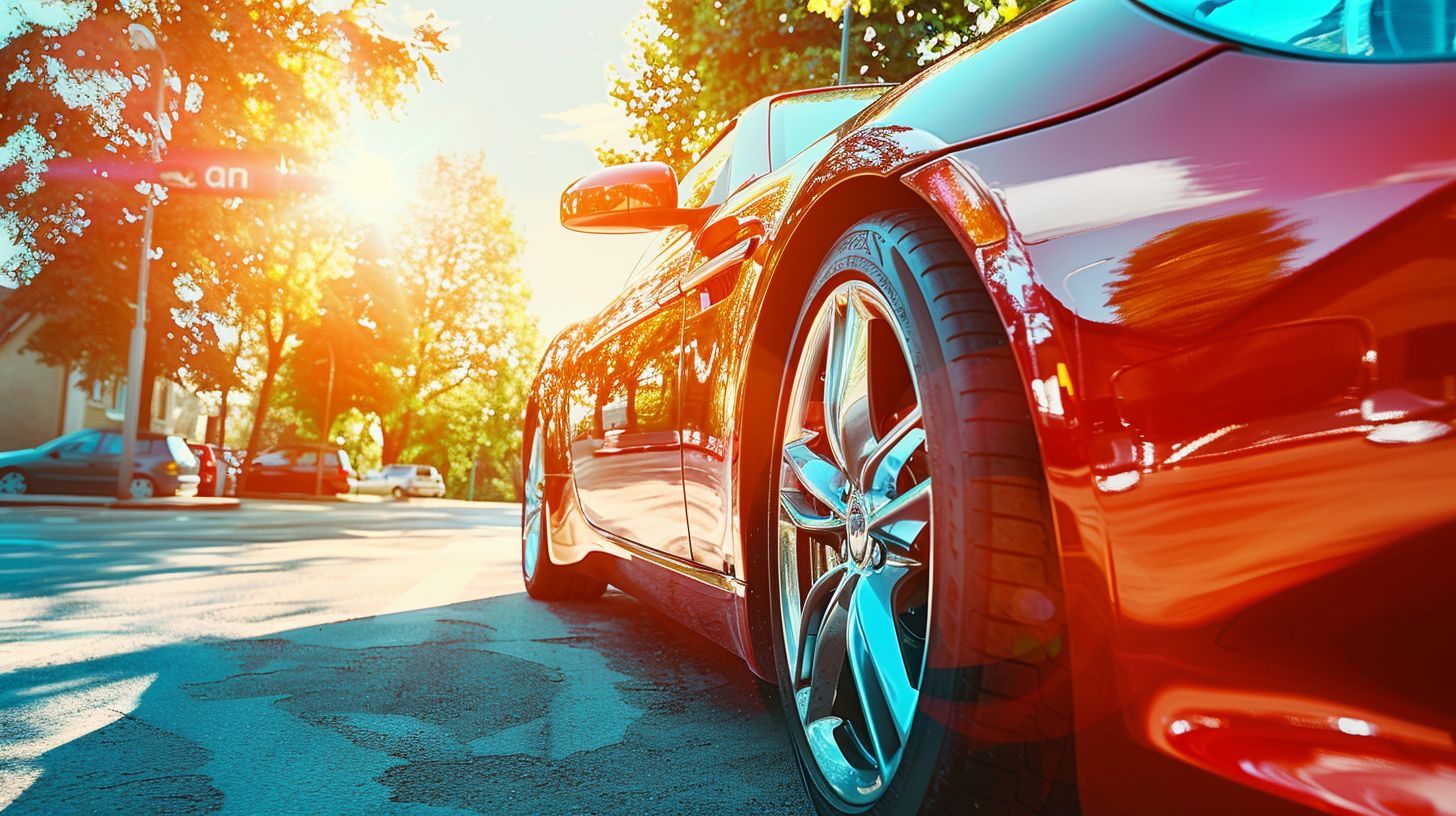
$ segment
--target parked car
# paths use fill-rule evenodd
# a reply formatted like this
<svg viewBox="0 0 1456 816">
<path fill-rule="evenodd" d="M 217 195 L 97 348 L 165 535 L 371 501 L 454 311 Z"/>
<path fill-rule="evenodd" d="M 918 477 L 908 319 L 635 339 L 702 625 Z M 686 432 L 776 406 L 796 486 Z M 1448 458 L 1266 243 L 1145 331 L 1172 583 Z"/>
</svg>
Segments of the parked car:
<svg viewBox="0 0 1456 816">
<path fill-rule="evenodd" d="M 322 493 L 334 495 L 348 493 L 354 474 L 350 465 L 347 452 L 340 448 L 308 445 L 289 445 L 272 448 L 261 453 L 249 463 L 244 488 L 247 492 L 273 494 L 315 494 L 320 472 L 320 457 L 322 457 Z"/>
<path fill-rule="evenodd" d="M 209 443 L 188 442 L 188 446 L 199 461 L 199 473 L 200 481 L 197 495 L 213 497 L 230 495 L 232 491 L 231 474 L 225 449 L 220 446 Z"/>
<path fill-rule="evenodd" d="M 392 464 L 379 471 L 372 471 L 355 483 L 355 492 L 367 495 L 393 495 L 396 499 L 408 496 L 433 497 L 443 497 L 445 493 L 444 481 L 437 469 L 432 466 L 407 464 Z"/>
<path fill-rule="evenodd" d="M 818 813 L 1375 814 L 1456 812 L 1452 638 L 1456 624 L 1456 122 L 1455 69 L 1456 8 L 1450 1 L 1051 0 L 888 92 L 835 89 L 771 97 L 746 108 L 681 180 L 662 163 L 613 166 L 578 181 L 562 195 L 562 223 L 580 231 L 656 230 L 656 242 L 609 305 L 552 340 L 530 394 L 524 432 L 523 583 L 536 599 L 593 598 L 609 581 L 735 651 L 778 688 L 794 753 Z M 815 109 L 852 99 L 869 105 L 840 125 Z"/>
<path fill-rule="evenodd" d="M 115 430 L 83 429 L 59 437 L 32 449 L 0 453 L 0 494 L 69 494 L 114 495 L 117 488 L 123 444 L 121 433 Z M 157 496 L 189 496 L 198 492 L 198 461 L 180 436 L 143 432 L 138 434 L 136 457 L 130 489 L 132 497 L 142 499 Z"/>
</svg>

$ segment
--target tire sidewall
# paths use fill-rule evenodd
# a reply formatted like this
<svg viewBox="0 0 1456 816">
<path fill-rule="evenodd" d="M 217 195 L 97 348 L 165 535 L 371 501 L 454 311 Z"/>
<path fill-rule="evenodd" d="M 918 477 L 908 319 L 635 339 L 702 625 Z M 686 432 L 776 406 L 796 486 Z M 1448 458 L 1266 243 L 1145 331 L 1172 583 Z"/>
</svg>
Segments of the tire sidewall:
<svg viewBox="0 0 1456 816">
<path fill-rule="evenodd" d="M 871 218 L 852 227 L 834 245 L 810 287 L 810 295 L 798 318 L 781 383 L 774 435 L 774 448 L 780 447 L 786 421 L 785 410 L 810 323 L 836 287 L 849 280 L 865 281 L 879 291 L 890 307 L 914 375 L 928 439 L 958 440 L 953 397 L 941 345 L 934 330 L 934 323 L 911 267 L 900 257 L 883 224 Z M 924 713 L 926 694 L 951 698 L 958 680 L 951 672 L 931 674 L 922 679 L 921 701 L 897 770 L 883 796 L 867 807 L 852 810 L 830 793 L 812 758 L 792 695 L 780 694 L 801 772 L 820 811 L 893 815 L 918 813 L 927 793 L 946 734 L 943 726 Z M 933 483 L 932 563 L 939 564 L 949 541 L 966 541 L 957 508 L 960 479 L 957 456 L 937 456 L 935 444 L 927 447 Z M 781 689 L 792 689 L 783 635 L 777 552 L 778 545 L 777 504 L 779 468 L 771 466 L 768 510 L 771 515 L 770 597 L 776 670 Z M 942 571 L 933 568 L 931 598 L 931 635 L 939 615 L 948 613 L 935 604 Z M 931 663 L 937 643 L 927 642 L 927 668 Z"/>
</svg>

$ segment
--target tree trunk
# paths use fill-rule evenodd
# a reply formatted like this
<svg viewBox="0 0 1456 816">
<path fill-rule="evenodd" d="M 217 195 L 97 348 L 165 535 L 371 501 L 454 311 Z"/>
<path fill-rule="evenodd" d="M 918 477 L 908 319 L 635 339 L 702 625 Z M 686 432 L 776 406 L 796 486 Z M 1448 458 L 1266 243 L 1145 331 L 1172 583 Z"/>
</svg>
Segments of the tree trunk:
<svg viewBox="0 0 1456 816">
<path fill-rule="evenodd" d="M 251 463 L 258 455 L 262 432 L 276 375 L 282 364 L 282 342 L 276 343 L 268 342 L 268 356 L 265 367 L 265 377 L 260 387 L 247 449 L 247 455 L 239 481 L 238 492 L 242 493 L 246 490 Z"/>
<path fill-rule="evenodd" d="M 218 424 L 217 425 L 217 437 L 216 444 L 222 447 L 226 447 L 227 435 L 227 428 L 229 405 L 229 398 L 231 389 L 229 386 L 225 386 L 220 389 L 221 404 Z"/>
<path fill-rule="evenodd" d="M 381 465 L 397 464 L 399 458 L 408 443 L 411 430 L 414 411 L 410 410 L 402 416 L 398 425 L 392 429 L 386 425 L 382 426 L 382 436 Z"/>
</svg>

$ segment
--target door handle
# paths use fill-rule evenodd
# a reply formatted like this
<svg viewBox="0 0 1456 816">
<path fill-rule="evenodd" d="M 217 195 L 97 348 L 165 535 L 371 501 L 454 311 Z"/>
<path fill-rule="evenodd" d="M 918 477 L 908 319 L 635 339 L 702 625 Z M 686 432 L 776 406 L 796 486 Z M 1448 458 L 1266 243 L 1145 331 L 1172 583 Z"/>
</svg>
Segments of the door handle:
<svg viewBox="0 0 1456 816">
<path fill-rule="evenodd" d="M 757 235 L 740 241 L 721 253 L 700 265 L 681 280 L 680 287 L 681 292 L 686 293 L 703 285 L 723 274 L 737 269 L 744 262 L 754 254 L 760 240 Z"/>
</svg>

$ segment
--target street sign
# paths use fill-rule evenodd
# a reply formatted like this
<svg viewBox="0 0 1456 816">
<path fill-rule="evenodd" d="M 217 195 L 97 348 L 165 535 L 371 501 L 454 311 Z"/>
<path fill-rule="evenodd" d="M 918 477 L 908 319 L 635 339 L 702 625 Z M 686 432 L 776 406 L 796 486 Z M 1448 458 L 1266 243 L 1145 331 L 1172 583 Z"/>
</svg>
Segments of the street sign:
<svg viewBox="0 0 1456 816">
<path fill-rule="evenodd" d="M 237 151 L 175 149 L 169 153 L 160 165 L 157 180 L 168 188 L 170 192 L 232 197 L 271 197 L 277 195 L 283 187 L 283 175 L 278 159 Z"/>
<path fill-rule="evenodd" d="M 319 178 L 305 174 L 283 173 L 279 158 L 240 151 L 179 149 L 172 149 L 160 164 L 100 160 L 96 161 L 74 157 L 58 158 L 49 161 L 44 175 L 47 181 L 77 183 L 106 183 L 130 187 L 144 181 L 162 183 L 171 193 L 226 197 L 274 197 L 285 191 L 315 192 L 323 187 Z M 23 177 L 23 167 L 17 163 L 0 171 L 0 182 L 15 184 Z"/>
</svg>

